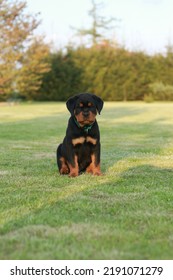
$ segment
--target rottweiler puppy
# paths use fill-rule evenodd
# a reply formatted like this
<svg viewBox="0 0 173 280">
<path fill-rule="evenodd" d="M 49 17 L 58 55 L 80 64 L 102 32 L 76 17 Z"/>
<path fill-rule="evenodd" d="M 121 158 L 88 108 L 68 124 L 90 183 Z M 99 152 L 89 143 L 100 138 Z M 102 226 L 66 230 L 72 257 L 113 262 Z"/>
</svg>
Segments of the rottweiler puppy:
<svg viewBox="0 0 173 280">
<path fill-rule="evenodd" d="M 103 100 L 99 97 L 93 94 L 89 93 L 82 93 L 72 97 L 67 100 L 66 105 L 72 116 L 69 119 L 65 137 L 62 143 L 58 146 L 57 151 L 57 163 L 59 170 L 60 174 L 69 174 L 70 177 L 74 177 L 78 176 L 81 172 L 86 172 L 90 173 L 94 175 L 101 175 L 100 166 L 100 134 L 98 124 L 96 118 L 97 113 L 101 114 L 100 113 L 103 107 Z"/>
</svg>

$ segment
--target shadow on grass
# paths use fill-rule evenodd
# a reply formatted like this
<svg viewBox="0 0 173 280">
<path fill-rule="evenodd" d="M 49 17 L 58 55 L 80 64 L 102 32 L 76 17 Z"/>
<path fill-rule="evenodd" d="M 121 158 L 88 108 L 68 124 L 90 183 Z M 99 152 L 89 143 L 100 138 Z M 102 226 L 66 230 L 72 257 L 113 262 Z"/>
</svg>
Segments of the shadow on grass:
<svg viewBox="0 0 173 280">
<path fill-rule="evenodd" d="M 135 199 L 139 208 L 145 209 L 145 198 L 148 202 L 153 203 L 152 207 L 154 211 L 156 206 L 161 209 L 167 211 L 172 210 L 173 192 L 172 194 L 173 176 L 173 169 L 169 168 L 158 168 L 157 166 L 147 165 L 135 166 L 131 168 L 127 168 L 124 172 L 118 173 L 118 167 L 116 167 L 117 170 L 112 170 L 103 176 L 98 178 L 85 174 L 81 175 L 77 179 L 59 175 L 54 179 L 58 181 L 61 178 L 63 185 L 68 185 L 63 187 L 59 186 L 48 189 L 50 190 L 38 189 L 31 188 L 29 192 L 41 193 L 33 203 L 34 210 L 32 210 L 32 201 L 30 201 L 31 207 L 26 215 L 21 212 L 20 217 L 4 224 L 0 229 L 1 234 L 32 224 L 48 224 L 52 226 L 60 226 L 67 223 L 80 222 L 102 222 L 108 213 L 120 213 L 122 204 L 131 204 Z M 132 204 L 129 208 L 134 208 Z M 112 209 L 108 209 L 110 205 Z M 112 207 L 116 207 L 113 211 Z M 113 202 L 108 205 L 111 201 Z"/>
<path fill-rule="evenodd" d="M 40 241 L 45 242 L 50 238 L 50 244 L 52 237 L 57 246 L 64 247 L 60 255 L 62 259 L 80 258 L 85 259 L 89 258 L 104 259 L 126 258 L 131 259 L 172 259 L 173 255 L 172 245 L 173 217 L 172 208 L 173 194 L 172 190 L 173 178 L 173 174 L 171 169 L 161 168 L 151 165 L 142 165 L 129 168 L 117 175 L 112 172 L 108 175 L 102 177 L 96 178 L 89 175 L 83 175 L 75 179 L 70 179 L 64 176 L 64 181 L 68 182 L 68 186 L 59 189 L 59 193 L 43 191 L 37 201 L 38 208 L 33 210 L 31 201 L 31 208 L 27 214 L 20 213 L 20 218 L 15 219 L 4 224 L 0 231 L 1 233 L 0 243 L 3 242 L 1 249 L 6 259 L 10 259 L 11 253 L 15 248 L 18 252 L 14 258 L 19 259 L 37 258 L 30 252 L 35 251 L 32 247 L 32 243 Z M 43 244 L 40 248 L 43 255 L 39 255 L 39 259 L 49 259 L 57 258 L 56 247 L 50 254 L 50 248 L 45 249 Z M 72 251 L 76 248 L 79 250 L 75 257 Z M 6 251 L 4 242 L 8 243 Z M 99 248 L 105 248 L 103 253 Z M 46 249 L 49 253 L 46 258 Z M 116 258 L 117 250 L 120 252 Z M 92 248 L 88 245 L 92 243 Z M 74 247 L 71 250 L 72 243 Z M 26 249 L 31 246 L 30 250 Z M 26 236 L 22 236 L 24 232 Z M 84 251 L 82 254 L 82 247 Z"/>
<path fill-rule="evenodd" d="M 39 140 L 40 138 L 47 139 L 54 134 L 55 138 L 59 133 L 63 133 L 62 136 L 63 138 L 67 126 L 68 120 L 70 116 L 68 112 L 65 113 L 57 112 L 57 114 L 53 113 L 53 114 L 42 117 L 37 117 L 27 120 L 15 120 L 11 122 L 0 123 L 1 139 L 18 140 Z M 111 119 L 110 115 L 114 115 L 115 119 L 122 118 L 125 116 L 139 115 L 147 110 L 147 108 L 137 109 L 135 108 L 120 107 L 113 109 L 105 108 L 106 119 Z M 98 123 L 104 121 L 104 113 L 102 116 L 98 116 Z M 111 123 L 109 123 L 109 124 L 111 128 Z M 113 123 L 113 127 L 115 127 Z"/>
</svg>

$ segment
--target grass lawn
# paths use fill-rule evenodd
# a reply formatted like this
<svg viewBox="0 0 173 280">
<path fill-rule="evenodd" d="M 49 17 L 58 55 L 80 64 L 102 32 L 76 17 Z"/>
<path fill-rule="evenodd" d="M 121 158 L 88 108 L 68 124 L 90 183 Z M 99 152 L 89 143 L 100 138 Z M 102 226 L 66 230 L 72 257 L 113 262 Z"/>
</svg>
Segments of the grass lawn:
<svg viewBox="0 0 173 280">
<path fill-rule="evenodd" d="M 97 119 L 100 127 L 102 148 L 101 165 L 104 176 L 96 177 L 88 174 L 84 174 L 76 178 L 70 178 L 66 176 L 60 176 L 57 170 L 55 154 L 56 148 L 64 137 L 69 115 L 64 103 L 37 103 L 10 106 L 0 104 L 0 259 L 157 259 L 173 259 L 173 103 L 106 103 L 101 115 Z"/>
</svg>

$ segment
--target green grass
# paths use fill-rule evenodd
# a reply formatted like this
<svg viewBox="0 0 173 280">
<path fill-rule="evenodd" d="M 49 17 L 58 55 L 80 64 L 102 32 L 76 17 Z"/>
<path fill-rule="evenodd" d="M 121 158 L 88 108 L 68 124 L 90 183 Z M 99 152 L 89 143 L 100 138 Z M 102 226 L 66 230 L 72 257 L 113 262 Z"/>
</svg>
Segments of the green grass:
<svg viewBox="0 0 173 280">
<path fill-rule="evenodd" d="M 104 175 L 100 177 L 84 174 L 76 178 L 70 178 L 66 176 L 60 176 L 57 171 L 55 153 L 57 145 L 61 142 L 64 136 L 69 115 L 64 103 L 38 103 L 9 106 L 0 104 L 0 244 L 0 259 L 173 259 L 173 103 L 155 103 L 151 104 L 139 103 L 106 103 L 101 115 L 97 119 L 100 127 L 102 148 L 101 164 Z"/>
</svg>

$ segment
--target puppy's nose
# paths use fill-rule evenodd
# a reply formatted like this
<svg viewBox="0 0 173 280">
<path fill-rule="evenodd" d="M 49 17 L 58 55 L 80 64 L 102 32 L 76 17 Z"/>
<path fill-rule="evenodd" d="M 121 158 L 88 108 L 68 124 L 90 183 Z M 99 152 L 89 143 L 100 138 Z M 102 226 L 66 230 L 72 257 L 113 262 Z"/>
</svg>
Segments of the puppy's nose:
<svg viewBox="0 0 173 280">
<path fill-rule="evenodd" d="M 84 111 L 83 114 L 84 117 L 88 117 L 89 116 L 89 112 L 88 111 Z"/>
</svg>

